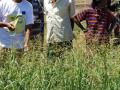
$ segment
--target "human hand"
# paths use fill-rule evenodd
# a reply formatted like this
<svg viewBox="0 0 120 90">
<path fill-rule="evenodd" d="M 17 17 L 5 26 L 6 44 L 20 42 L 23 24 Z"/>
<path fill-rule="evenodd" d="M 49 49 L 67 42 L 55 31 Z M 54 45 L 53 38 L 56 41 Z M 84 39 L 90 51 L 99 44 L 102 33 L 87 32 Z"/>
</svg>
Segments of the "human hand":
<svg viewBox="0 0 120 90">
<path fill-rule="evenodd" d="M 29 46 L 28 45 L 24 45 L 24 50 L 25 52 L 29 50 Z"/>
<path fill-rule="evenodd" d="M 6 25 L 9 30 L 11 31 L 15 31 L 15 26 L 13 24 L 9 23 L 6 24 Z"/>
</svg>

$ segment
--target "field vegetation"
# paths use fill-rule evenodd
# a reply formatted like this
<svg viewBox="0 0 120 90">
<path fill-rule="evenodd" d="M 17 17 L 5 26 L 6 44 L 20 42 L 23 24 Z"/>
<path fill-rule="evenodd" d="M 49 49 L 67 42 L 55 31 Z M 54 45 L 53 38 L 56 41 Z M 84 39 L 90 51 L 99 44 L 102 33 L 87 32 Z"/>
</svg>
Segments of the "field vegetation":
<svg viewBox="0 0 120 90">
<path fill-rule="evenodd" d="M 74 36 L 73 46 L 74 46 L 72 50 L 70 51 L 65 51 L 64 55 L 61 57 L 57 57 L 47 58 L 46 54 L 47 50 L 46 49 L 46 44 L 43 52 L 41 52 L 39 45 L 39 38 L 35 41 L 31 41 L 31 47 L 29 51 L 30 52 L 25 52 L 22 56 L 16 57 L 14 50 L 7 52 L 5 57 L 4 58 L 4 65 L 1 65 L 0 70 L 0 90 L 120 90 L 120 46 L 114 47 L 111 46 L 109 47 L 100 46 L 99 48 L 96 48 L 96 52 L 92 54 L 93 55 L 89 57 L 85 52 L 85 42 L 84 38 L 83 33 L 79 31 L 78 27 L 77 26 L 74 30 L 75 38 Z"/>
</svg>

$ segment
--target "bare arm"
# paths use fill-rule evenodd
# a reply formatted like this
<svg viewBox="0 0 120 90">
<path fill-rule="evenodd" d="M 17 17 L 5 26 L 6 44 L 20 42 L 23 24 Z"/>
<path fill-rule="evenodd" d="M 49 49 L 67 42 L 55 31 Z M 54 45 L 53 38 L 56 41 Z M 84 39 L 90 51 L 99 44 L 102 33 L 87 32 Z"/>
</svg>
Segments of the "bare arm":
<svg viewBox="0 0 120 90">
<path fill-rule="evenodd" d="M 74 28 L 74 23 L 73 19 L 70 19 L 71 23 L 72 31 Z"/>
<path fill-rule="evenodd" d="M 81 22 L 78 22 L 74 19 L 71 20 L 76 23 L 77 26 L 84 32 L 86 32 L 87 31 L 83 25 L 82 26 Z"/>
<path fill-rule="evenodd" d="M 31 25 L 27 25 L 26 28 L 25 36 L 24 41 L 24 51 L 28 51 L 28 46 L 30 34 L 31 29 Z"/>
<path fill-rule="evenodd" d="M 84 32 L 86 32 L 87 31 L 83 25 L 79 22 L 75 22 L 80 29 Z"/>
<path fill-rule="evenodd" d="M 7 23 L 0 22 L 0 27 L 7 27 Z"/>
<path fill-rule="evenodd" d="M 10 31 L 14 31 L 15 29 L 14 25 L 13 25 L 9 23 L 0 22 L 0 27 L 7 27 Z"/>
<path fill-rule="evenodd" d="M 81 23 L 82 21 L 86 20 L 86 18 L 87 12 L 92 8 L 87 7 L 89 8 L 83 8 L 83 9 L 78 12 L 80 13 L 75 14 L 72 18 L 79 28 L 84 32 L 88 31 L 87 30 Z"/>
</svg>

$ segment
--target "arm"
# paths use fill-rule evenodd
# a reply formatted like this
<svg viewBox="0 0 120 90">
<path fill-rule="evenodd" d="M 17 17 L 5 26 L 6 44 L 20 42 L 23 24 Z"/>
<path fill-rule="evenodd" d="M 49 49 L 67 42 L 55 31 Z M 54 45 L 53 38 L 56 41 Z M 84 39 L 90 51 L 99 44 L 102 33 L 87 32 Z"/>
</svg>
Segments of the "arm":
<svg viewBox="0 0 120 90">
<path fill-rule="evenodd" d="M 0 27 L 8 27 L 7 23 L 0 22 Z"/>
<path fill-rule="evenodd" d="M 70 18 L 72 30 L 74 29 L 74 21 L 71 19 Z"/>
<path fill-rule="evenodd" d="M 14 31 L 15 29 L 14 25 L 10 24 L 11 23 L 6 23 L 0 22 L 0 27 L 7 27 L 10 31 Z"/>
<path fill-rule="evenodd" d="M 11 24 L 6 22 L 2 22 L 3 20 L 3 16 L 4 16 L 2 12 L 2 3 L 0 3 L 0 27 L 7 27 L 10 31 L 14 31 L 15 29 L 14 25 Z"/>
<path fill-rule="evenodd" d="M 29 43 L 30 32 L 32 27 L 31 26 L 33 25 L 26 25 L 26 28 L 24 41 L 24 51 L 28 51 L 28 47 L 29 47 L 28 43 Z"/>
<path fill-rule="evenodd" d="M 34 24 L 33 15 L 33 9 L 32 4 L 29 8 L 29 10 L 27 10 L 25 16 L 26 14 L 26 19 L 25 17 L 26 22 L 26 26 L 25 29 L 26 27 L 25 31 L 24 44 L 24 51 L 28 51 L 28 46 L 29 42 L 30 32 L 32 29 L 31 30 L 32 26 L 33 22 Z"/>
<path fill-rule="evenodd" d="M 116 13 L 114 13 L 110 11 L 108 11 L 108 15 L 109 19 L 108 28 L 106 28 L 106 29 L 110 35 L 112 32 L 112 30 L 113 32 L 118 25 L 119 27 L 119 23 L 117 18 Z"/>
<path fill-rule="evenodd" d="M 120 38 L 120 22 L 119 15 L 117 16 L 116 14 L 115 19 L 114 21 L 116 21 L 112 23 L 114 23 L 114 29 L 113 27 L 114 34 L 116 38 Z"/>
<path fill-rule="evenodd" d="M 70 0 L 70 2 L 69 13 L 71 25 L 73 31 L 74 26 L 74 22 L 72 18 L 72 17 L 75 13 L 75 1 L 74 0 Z"/>
<path fill-rule="evenodd" d="M 77 26 L 81 28 L 83 32 L 86 32 L 87 31 L 81 23 L 81 21 L 85 20 L 86 18 L 86 16 L 87 10 L 82 10 L 82 11 L 73 16 L 72 18 L 77 25 Z"/>
<path fill-rule="evenodd" d="M 80 29 L 84 32 L 86 32 L 86 30 L 83 25 L 79 22 L 75 22 L 79 28 L 82 28 Z"/>
</svg>

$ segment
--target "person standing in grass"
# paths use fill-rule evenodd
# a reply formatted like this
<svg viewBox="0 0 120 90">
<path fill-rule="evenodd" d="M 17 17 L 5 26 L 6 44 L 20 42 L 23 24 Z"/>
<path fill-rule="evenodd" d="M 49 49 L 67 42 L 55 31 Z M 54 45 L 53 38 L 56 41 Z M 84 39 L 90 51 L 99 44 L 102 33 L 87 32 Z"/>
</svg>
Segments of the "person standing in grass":
<svg viewBox="0 0 120 90">
<path fill-rule="evenodd" d="M 34 24 L 32 25 L 32 29 L 33 29 L 31 33 L 31 37 L 35 37 L 38 35 L 36 34 L 40 34 L 40 44 L 41 48 L 43 48 L 44 38 L 44 14 L 43 7 L 44 9 L 43 4 L 44 0 L 27 0 L 32 4 L 33 8 L 34 20 Z M 37 38 L 35 38 L 35 39 L 36 39 Z"/>
<path fill-rule="evenodd" d="M 61 49 L 65 48 L 69 49 L 73 47 L 72 46 L 73 32 L 72 31 L 74 23 L 73 22 L 71 18 L 75 13 L 74 1 L 72 0 L 45 0 L 44 2 L 44 6 L 46 11 L 46 15 L 47 31 L 47 37 L 48 51 L 48 55 L 50 51 L 49 50 L 61 51 Z M 58 55 L 59 57 L 59 54 Z"/>
<path fill-rule="evenodd" d="M 3 49 L 12 49 L 21 50 L 25 49 L 23 50 L 28 50 L 29 41 L 29 37 L 31 29 L 31 24 L 33 24 L 33 10 L 32 6 L 28 1 L 24 0 L 1 0 L 0 5 L 0 48 Z"/>
<path fill-rule="evenodd" d="M 87 28 L 85 30 L 84 35 L 85 33 L 86 44 L 89 45 L 94 45 L 92 44 L 98 45 L 105 44 L 109 44 L 109 26 L 114 17 L 108 9 L 108 3 L 107 1 L 109 0 L 93 0 L 92 3 L 91 7 L 87 7 L 84 9 L 83 9 L 73 17 L 74 21 L 76 22 L 79 27 L 81 21 L 82 22 L 84 20 L 86 20 L 87 26 Z"/>
<path fill-rule="evenodd" d="M 112 39 L 112 44 L 115 46 L 120 44 L 120 1 L 115 2 L 114 4 L 110 5 L 110 8 L 109 9 L 113 12 L 116 19 L 114 20 L 113 21 L 111 27 L 112 25 L 111 30 L 111 31 L 114 30 L 114 37 L 116 37 Z"/>
</svg>

